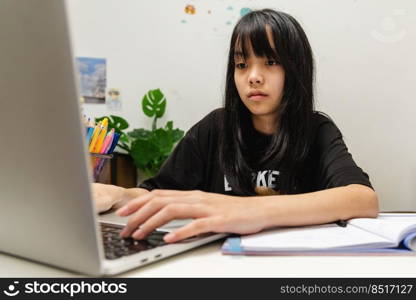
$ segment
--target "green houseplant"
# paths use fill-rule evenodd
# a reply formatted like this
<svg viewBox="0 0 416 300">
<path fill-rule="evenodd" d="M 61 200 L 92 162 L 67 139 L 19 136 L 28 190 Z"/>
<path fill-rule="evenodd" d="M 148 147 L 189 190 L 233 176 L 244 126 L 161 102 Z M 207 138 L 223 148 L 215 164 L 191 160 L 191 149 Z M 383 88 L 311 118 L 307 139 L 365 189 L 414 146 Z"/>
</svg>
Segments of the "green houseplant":
<svg viewBox="0 0 416 300">
<path fill-rule="evenodd" d="M 144 114 L 153 119 L 151 129 L 140 128 L 127 132 L 126 131 L 129 126 L 128 122 L 121 117 L 112 115 L 96 118 L 96 123 L 107 117 L 109 121 L 108 125 L 109 129 L 113 128 L 121 135 L 117 146 L 123 149 L 132 157 L 137 169 L 139 169 L 144 177 L 150 177 L 155 175 L 159 170 L 161 166 L 170 154 L 176 144 L 184 136 L 184 131 L 177 128 L 173 129 L 173 121 L 168 121 L 164 127 L 157 127 L 157 121 L 165 115 L 167 101 L 160 89 L 155 89 L 147 92 L 142 99 L 141 107 Z"/>
</svg>

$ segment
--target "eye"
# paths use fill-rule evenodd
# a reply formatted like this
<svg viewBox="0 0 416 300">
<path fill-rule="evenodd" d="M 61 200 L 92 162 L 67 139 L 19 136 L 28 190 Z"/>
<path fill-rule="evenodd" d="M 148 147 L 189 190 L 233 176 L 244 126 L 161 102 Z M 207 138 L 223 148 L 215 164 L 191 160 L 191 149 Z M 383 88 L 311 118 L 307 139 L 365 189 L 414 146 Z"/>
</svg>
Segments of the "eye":
<svg viewBox="0 0 416 300">
<path fill-rule="evenodd" d="M 241 69 L 245 68 L 246 66 L 246 64 L 244 63 L 236 63 L 235 66 L 236 68 Z"/>
<path fill-rule="evenodd" d="M 274 60 L 267 60 L 266 65 L 272 66 L 275 65 L 279 65 L 277 64 L 279 63 Z"/>
</svg>

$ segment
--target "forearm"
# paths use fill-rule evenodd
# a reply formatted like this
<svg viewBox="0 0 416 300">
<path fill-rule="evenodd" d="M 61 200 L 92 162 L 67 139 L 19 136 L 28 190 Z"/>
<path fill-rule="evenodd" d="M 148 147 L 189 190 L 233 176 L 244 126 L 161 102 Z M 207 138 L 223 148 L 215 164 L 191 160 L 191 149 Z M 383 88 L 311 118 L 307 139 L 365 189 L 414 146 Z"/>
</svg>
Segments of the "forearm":
<svg viewBox="0 0 416 300">
<path fill-rule="evenodd" d="M 378 201 L 376 193 L 366 186 L 354 184 L 349 186 L 334 188 L 317 192 L 294 195 L 283 195 L 258 197 L 258 201 L 263 208 L 265 228 L 276 226 L 295 226 L 321 224 L 341 220 L 347 220 L 353 218 L 376 217 L 378 213 Z"/>
</svg>

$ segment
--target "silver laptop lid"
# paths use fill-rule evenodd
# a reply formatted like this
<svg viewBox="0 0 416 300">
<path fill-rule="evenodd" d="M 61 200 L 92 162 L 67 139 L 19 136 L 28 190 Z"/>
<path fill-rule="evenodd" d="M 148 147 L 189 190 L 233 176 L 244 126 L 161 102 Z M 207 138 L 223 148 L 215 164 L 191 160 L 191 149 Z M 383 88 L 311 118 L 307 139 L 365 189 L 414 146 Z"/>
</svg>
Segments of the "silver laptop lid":
<svg viewBox="0 0 416 300">
<path fill-rule="evenodd" d="M 74 69 L 64 0 L 44 0 L 40 1 L 24 0 L 0 0 L 0 142 L 2 146 L 0 157 L 0 251 L 89 274 L 98 274 L 100 270 L 101 249 L 98 244 L 94 207 L 90 197 L 89 176 L 86 162 L 87 156 L 80 117 L 79 100 L 74 75 Z"/>
</svg>

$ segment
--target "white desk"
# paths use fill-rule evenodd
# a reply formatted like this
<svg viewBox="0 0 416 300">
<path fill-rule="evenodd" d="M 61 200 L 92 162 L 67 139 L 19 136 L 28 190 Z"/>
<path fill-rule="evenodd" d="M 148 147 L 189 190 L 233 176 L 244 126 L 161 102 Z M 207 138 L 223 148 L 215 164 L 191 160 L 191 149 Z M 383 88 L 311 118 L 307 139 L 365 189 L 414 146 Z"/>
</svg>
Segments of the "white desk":
<svg viewBox="0 0 416 300">
<path fill-rule="evenodd" d="M 410 277 L 416 277 L 416 256 L 240 256 L 222 255 L 220 249 L 223 241 L 218 241 L 157 262 L 121 274 L 117 277 L 284 277 Z M 83 275 L 59 269 L 0 253 L 0 277 L 78 277 Z M 98 217 L 103 221 L 119 223 L 125 223 L 125 218 L 116 217 L 113 213 Z"/>
<path fill-rule="evenodd" d="M 221 242 L 216 242 L 201 247 L 119 275 L 119 277 L 416 277 L 416 257 L 374 257 L 367 256 L 353 257 L 294 256 L 290 257 L 274 256 L 266 257 L 230 256 L 221 254 L 220 250 Z M 0 254 L 0 277 L 78 277 L 82 275 L 62 270 L 3 254 Z"/>
</svg>

